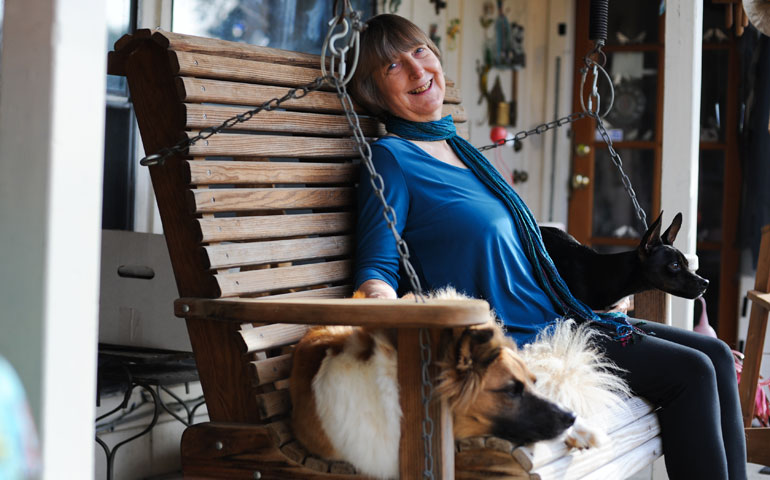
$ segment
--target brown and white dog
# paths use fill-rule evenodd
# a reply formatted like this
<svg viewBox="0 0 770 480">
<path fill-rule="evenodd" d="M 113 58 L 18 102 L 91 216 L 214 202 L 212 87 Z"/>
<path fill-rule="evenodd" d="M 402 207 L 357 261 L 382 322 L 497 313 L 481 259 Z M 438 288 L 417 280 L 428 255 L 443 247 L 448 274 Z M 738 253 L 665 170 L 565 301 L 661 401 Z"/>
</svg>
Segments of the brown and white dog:
<svg viewBox="0 0 770 480">
<path fill-rule="evenodd" d="M 322 327 L 311 330 L 295 348 L 290 387 L 293 408 L 292 421 L 295 436 L 311 453 L 329 459 L 343 460 L 352 464 L 362 473 L 378 478 L 394 478 L 398 476 L 398 455 L 401 413 L 398 392 L 396 351 L 386 331 L 347 327 Z M 442 338 L 442 357 L 438 363 L 440 371 L 436 392 L 439 396 L 448 400 L 453 416 L 455 438 L 492 434 L 518 444 L 525 444 L 558 437 L 566 431 L 565 441 L 571 446 L 581 448 L 596 446 L 601 442 L 601 433 L 576 422 L 576 414 L 537 392 L 536 377 L 512 341 L 505 336 L 490 311 L 490 319 L 485 325 L 449 330 Z M 545 346 L 540 351 L 563 352 L 563 348 L 553 342 L 554 338 L 564 340 L 553 333 L 539 339 Z M 440 298 L 463 298 L 449 289 L 432 296 Z M 611 395 L 624 393 L 622 381 L 614 380 L 621 386 L 608 394 L 607 402 L 615 402 Z M 546 381 L 544 385 L 560 394 L 552 382 Z M 539 362 L 542 371 L 549 368 L 548 362 Z M 546 378 L 553 379 L 561 374 L 552 372 Z"/>
</svg>

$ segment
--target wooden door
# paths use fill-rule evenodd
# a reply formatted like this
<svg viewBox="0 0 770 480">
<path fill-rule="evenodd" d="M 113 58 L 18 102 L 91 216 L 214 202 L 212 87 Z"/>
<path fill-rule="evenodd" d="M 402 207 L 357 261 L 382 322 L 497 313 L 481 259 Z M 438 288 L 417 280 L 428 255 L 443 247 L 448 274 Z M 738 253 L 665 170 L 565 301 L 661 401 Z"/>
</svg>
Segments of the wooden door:
<svg viewBox="0 0 770 480">
<path fill-rule="evenodd" d="M 647 213 L 649 224 L 660 210 L 660 174 L 661 170 L 664 19 L 658 12 L 658 2 L 615 2 L 610 5 L 607 44 L 604 48 L 607 58 L 605 67 L 613 80 L 615 95 L 614 105 L 603 121 L 622 160 L 622 165 L 631 182 L 641 206 Z M 570 233 L 583 243 L 591 245 L 602 251 L 611 251 L 636 245 L 644 231 L 644 226 L 637 216 L 631 200 L 624 190 L 620 174 L 612 161 L 607 146 L 595 135 L 596 128 L 594 120 L 582 120 L 575 124 L 573 141 L 571 187 L 568 224 Z M 589 0 L 577 0 L 575 73 L 573 108 L 577 111 L 581 109 L 579 92 L 581 81 L 580 68 L 584 66 L 583 55 L 593 47 L 588 37 Z M 600 79 L 599 90 L 603 106 L 608 103 L 610 96 L 606 79 Z"/>
<path fill-rule="evenodd" d="M 709 321 L 720 337 L 733 347 L 737 347 L 738 275 L 739 252 L 736 247 L 741 177 L 738 141 L 739 98 L 739 45 L 733 29 L 724 28 L 724 6 L 706 1 L 704 8 L 704 27 L 697 247 L 700 274 L 711 282 L 705 296 Z M 613 79 L 616 103 L 604 122 L 622 159 L 623 165 L 650 224 L 660 211 L 662 146 L 664 33 L 665 16 L 659 10 L 659 2 L 610 2 L 607 45 L 603 48 L 607 55 L 606 69 Z M 630 199 L 623 189 L 620 175 L 611 160 L 606 146 L 595 134 L 596 124 L 591 120 L 582 120 L 575 123 L 572 147 L 572 184 L 569 203 L 568 231 L 581 242 L 606 252 L 630 248 L 637 245 L 644 228 L 637 218 Z M 590 0 L 577 0 L 573 110 L 580 111 L 580 69 L 583 65 L 583 55 L 594 46 L 588 39 L 589 11 Z M 664 214 L 664 229 L 676 212 L 672 211 Z M 695 323 L 699 320 L 701 308 L 699 304 L 695 308 Z M 599 89 L 602 99 L 608 99 L 606 87 Z"/>
</svg>

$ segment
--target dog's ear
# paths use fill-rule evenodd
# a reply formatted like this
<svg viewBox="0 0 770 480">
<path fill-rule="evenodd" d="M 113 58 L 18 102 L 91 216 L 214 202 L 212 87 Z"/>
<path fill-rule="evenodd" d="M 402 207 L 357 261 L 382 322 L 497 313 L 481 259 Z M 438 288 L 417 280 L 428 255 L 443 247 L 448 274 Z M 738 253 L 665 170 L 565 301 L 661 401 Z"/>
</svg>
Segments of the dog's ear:
<svg viewBox="0 0 770 480">
<path fill-rule="evenodd" d="M 480 329 L 467 328 L 463 332 L 457 344 L 456 357 L 456 367 L 458 371 L 464 372 L 475 367 L 483 367 L 488 361 L 479 357 L 478 352 L 478 346 L 488 342 L 494 337 L 494 331 L 490 328 L 480 328 Z"/>
<path fill-rule="evenodd" d="M 643 258 L 651 252 L 653 248 L 661 244 L 660 232 L 661 222 L 663 212 L 661 212 L 655 221 L 650 225 L 642 238 L 638 249 L 641 257 Z"/>
<path fill-rule="evenodd" d="M 682 221 L 682 215 L 680 211 L 675 217 L 668 229 L 664 232 L 662 236 L 662 240 L 665 245 L 673 245 L 674 242 L 681 227 Z"/>
</svg>

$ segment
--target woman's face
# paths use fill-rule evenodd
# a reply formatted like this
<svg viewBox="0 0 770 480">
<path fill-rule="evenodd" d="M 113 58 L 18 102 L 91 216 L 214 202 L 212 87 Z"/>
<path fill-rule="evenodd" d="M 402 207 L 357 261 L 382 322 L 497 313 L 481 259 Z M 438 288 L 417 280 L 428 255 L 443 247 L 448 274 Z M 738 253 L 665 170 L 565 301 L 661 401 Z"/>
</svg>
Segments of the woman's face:
<svg viewBox="0 0 770 480">
<path fill-rule="evenodd" d="M 437 120 L 441 118 L 442 109 L 445 91 L 445 82 L 442 68 L 439 60 L 433 52 L 425 45 L 419 45 L 408 51 L 402 52 L 388 64 L 375 73 L 375 83 L 385 103 L 387 111 L 396 116 L 409 120 L 423 122 Z"/>
</svg>

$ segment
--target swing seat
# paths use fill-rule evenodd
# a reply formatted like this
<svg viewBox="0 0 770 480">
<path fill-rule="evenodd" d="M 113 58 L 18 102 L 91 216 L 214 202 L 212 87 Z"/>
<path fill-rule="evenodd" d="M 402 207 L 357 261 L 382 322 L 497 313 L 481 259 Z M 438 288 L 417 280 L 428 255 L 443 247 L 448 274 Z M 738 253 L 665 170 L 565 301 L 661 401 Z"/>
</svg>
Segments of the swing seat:
<svg viewBox="0 0 770 480">
<path fill-rule="evenodd" d="M 415 328 L 428 328 L 435 339 L 442 329 L 484 323 L 489 305 L 479 300 L 436 300 L 420 305 L 411 300 L 345 299 L 351 295 L 355 186 L 359 174 L 358 155 L 337 95 L 328 88 L 282 104 L 280 110 L 261 113 L 190 147 L 186 154 L 176 154 L 149 168 L 180 296 L 173 306 L 175 315 L 185 319 L 211 421 L 187 428 L 181 446 L 183 471 L 187 478 L 360 478 L 348 464 L 312 457 L 294 439 L 287 421 L 291 407 L 287 388 L 293 347 L 311 325 L 358 325 L 396 328 L 398 333 L 398 373 L 403 414 L 400 454 L 400 479 L 422 478 L 423 458 L 420 344 Z M 108 73 L 127 77 L 145 150 L 151 155 L 224 120 L 315 79 L 320 73 L 318 56 L 160 31 L 141 30 L 118 40 L 108 59 Z M 645 449 L 644 463 L 660 455 L 658 429 L 651 407 L 633 398 L 636 413 L 611 433 L 613 448 L 569 453 L 558 441 L 516 448 L 496 438 L 465 439 L 455 445 L 448 408 L 434 400 L 430 407 L 435 429 L 431 444 L 436 478 L 575 478 L 593 478 L 589 472 L 615 464 L 613 479 L 632 474 L 638 465 L 631 467 L 623 455 Z M 453 115 L 461 135 L 467 136 L 466 118 L 457 89 L 448 81 L 444 113 Z M 361 126 L 367 138 L 382 135 L 385 129 L 373 118 L 361 117 Z"/>
</svg>

